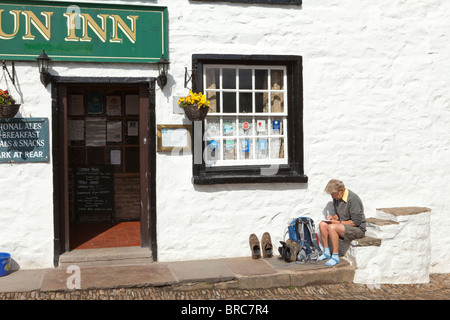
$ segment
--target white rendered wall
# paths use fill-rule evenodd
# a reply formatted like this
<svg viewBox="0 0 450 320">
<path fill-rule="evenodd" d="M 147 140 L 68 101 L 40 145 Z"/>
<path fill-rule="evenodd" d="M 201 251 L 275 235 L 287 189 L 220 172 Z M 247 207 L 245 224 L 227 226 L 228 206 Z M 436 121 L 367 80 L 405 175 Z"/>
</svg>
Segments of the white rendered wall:
<svg viewBox="0 0 450 320">
<path fill-rule="evenodd" d="M 159 261 L 250 256 L 248 237 L 253 232 L 260 238 L 265 230 L 271 233 L 273 242 L 277 246 L 289 218 L 307 215 L 320 220 L 323 208 L 330 198 L 322 191 L 330 178 L 339 178 L 362 198 L 367 217 L 374 216 L 376 207 L 421 206 L 431 208 L 431 272 L 450 272 L 450 223 L 447 218 L 450 207 L 448 180 L 450 176 L 450 94 L 448 78 L 450 71 L 450 2 L 445 0 L 411 1 L 390 0 L 370 1 L 356 1 L 304 0 L 302 7 L 234 4 L 211 4 L 185 0 L 139 1 L 86 1 L 132 5 L 151 4 L 168 7 L 170 64 L 168 85 L 162 90 L 156 89 L 156 124 L 191 123 L 182 116 L 172 113 L 172 97 L 188 93 L 183 86 L 185 67 L 191 68 L 192 54 L 287 54 L 303 56 L 304 118 L 304 149 L 305 173 L 309 178 L 308 184 L 251 184 L 200 186 L 192 186 L 192 154 L 173 156 L 167 153 L 157 153 L 157 225 L 158 257 Z M 52 168 L 50 164 L 0 164 L 0 188 L 3 192 L 0 219 L 2 230 L 0 250 L 10 252 L 23 268 L 52 266 L 53 250 L 53 215 Z M 44 89 L 40 83 L 36 65 L 29 63 L 19 63 L 16 69 L 25 101 L 26 116 L 51 118 L 50 88 Z M 62 76 L 158 76 L 154 65 L 54 63 L 52 73 Z"/>
</svg>

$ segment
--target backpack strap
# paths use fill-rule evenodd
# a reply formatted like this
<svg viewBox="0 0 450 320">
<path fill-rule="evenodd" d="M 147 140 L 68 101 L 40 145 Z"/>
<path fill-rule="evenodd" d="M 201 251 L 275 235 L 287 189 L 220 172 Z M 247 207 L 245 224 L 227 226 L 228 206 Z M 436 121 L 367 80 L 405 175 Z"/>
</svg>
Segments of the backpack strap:
<svg viewBox="0 0 450 320">
<path fill-rule="evenodd" d="M 303 246 L 305 238 L 304 234 L 303 223 L 303 218 L 298 218 L 296 222 L 296 230 L 298 238 L 298 241 L 302 243 Z"/>
<path fill-rule="evenodd" d="M 309 230 L 311 237 L 312 242 L 315 248 L 319 251 L 321 251 L 320 247 L 317 241 L 316 236 L 315 228 L 314 223 L 312 220 L 309 220 L 307 226 Z"/>
</svg>

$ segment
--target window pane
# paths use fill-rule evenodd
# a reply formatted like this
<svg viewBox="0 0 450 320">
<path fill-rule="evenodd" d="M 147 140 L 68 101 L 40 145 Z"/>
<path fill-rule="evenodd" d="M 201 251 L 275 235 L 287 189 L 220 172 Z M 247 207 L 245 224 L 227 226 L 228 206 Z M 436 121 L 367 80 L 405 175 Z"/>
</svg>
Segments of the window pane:
<svg viewBox="0 0 450 320">
<path fill-rule="evenodd" d="M 223 95 L 223 113 L 235 113 L 236 111 L 236 93 L 232 92 L 224 92 Z"/>
<path fill-rule="evenodd" d="M 281 118 L 273 118 L 272 120 L 271 131 L 271 135 L 283 135 L 283 130 L 284 130 L 283 126 L 283 122 Z"/>
<path fill-rule="evenodd" d="M 263 90 L 267 90 L 268 88 L 268 70 L 255 70 L 255 89 Z"/>
<path fill-rule="evenodd" d="M 284 94 L 282 93 L 271 93 L 271 112 L 274 113 L 280 113 L 284 112 Z"/>
<path fill-rule="evenodd" d="M 267 159 L 268 157 L 268 142 L 267 138 L 259 138 L 257 139 L 256 154 L 256 158 L 259 159 Z"/>
<path fill-rule="evenodd" d="M 260 93 L 256 92 L 255 95 L 255 112 L 260 112 L 260 113 L 269 111 L 268 104 L 268 93 Z"/>
<path fill-rule="evenodd" d="M 240 145 L 239 150 L 240 154 L 239 155 L 240 159 L 253 159 L 253 139 L 241 139 L 240 141 Z"/>
<path fill-rule="evenodd" d="M 271 89 L 274 90 L 284 90 L 283 71 L 281 70 L 272 70 L 271 73 Z"/>
<path fill-rule="evenodd" d="M 270 139 L 270 158 L 275 159 L 280 159 L 284 158 L 284 139 L 282 138 L 274 138 Z"/>
<path fill-rule="evenodd" d="M 252 93 L 239 93 L 239 112 L 242 113 L 251 113 L 252 111 Z"/>
<path fill-rule="evenodd" d="M 266 135 L 268 134 L 267 125 L 267 119 L 257 119 L 256 122 L 256 129 L 257 135 Z"/>
<path fill-rule="evenodd" d="M 224 143 L 224 160 L 235 160 L 236 158 L 236 149 L 235 151 L 236 140 L 225 140 Z"/>
<path fill-rule="evenodd" d="M 86 148 L 68 148 L 69 157 L 68 155 L 68 157 L 69 165 L 74 166 L 84 166 L 86 161 Z"/>
<path fill-rule="evenodd" d="M 219 92 L 215 92 L 213 91 L 211 92 L 207 92 L 206 95 L 207 100 L 211 101 L 210 102 L 210 108 L 209 113 L 215 113 L 220 112 L 220 105 Z"/>
<path fill-rule="evenodd" d="M 212 117 L 208 117 L 210 118 L 207 118 L 206 127 L 206 133 L 207 137 L 216 137 L 220 136 L 220 122 L 219 118 Z"/>
<path fill-rule="evenodd" d="M 234 69 L 223 69 L 223 88 L 226 89 L 235 89 L 236 87 L 236 70 Z"/>
<path fill-rule="evenodd" d="M 206 69 L 206 89 L 217 89 L 219 88 L 220 70 L 221 69 L 215 68 L 210 68 Z"/>
<path fill-rule="evenodd" d="M 239 117 L 239 135 L 242 136 L 248 136 L 253 135 L 253 131 L 252 118 L 243 117 Z"/>
<path fill-rule="evenodd" d="M 224 118 L 223 121 L 223 135 L 226 136 L 235 136 L 236 134 L 236 127 L 235 129 L 236 123 L 235 118 Z"/>
<path fill-rule="evenodd" d="M 240 69 L 239 72 L 239 88 L 242 89 L 252 89 L 252 70 L 250 69 Z"/>
<path fill-rule="evenodd" d="M 219 140 L 210 140 L 208 141 L 207 142 L 207 147 L 205 148 L 206 162 L 210 162 L 211 165 L 215 160 L 220 160 L 220 145 Z"/>
<path fill-rule="evenodd" d="M 140 172 L 139 171 L 139 147 L 126 147 L 125 150 L 125 172 L 132 173 Z"/>
</svg>

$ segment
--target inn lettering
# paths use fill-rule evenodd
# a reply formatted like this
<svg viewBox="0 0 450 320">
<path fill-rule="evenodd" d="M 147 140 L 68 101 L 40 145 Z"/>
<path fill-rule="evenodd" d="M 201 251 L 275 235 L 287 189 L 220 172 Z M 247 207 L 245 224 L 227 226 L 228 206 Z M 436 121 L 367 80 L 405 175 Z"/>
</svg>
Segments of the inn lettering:
<svg viewBox="0 0 450 320">
<path fill-rule="evenodd" d="M 67 29 L 66 36 L 63 41 L 72 41 L 90 42 L 94 39 L 98 39 L 103 42 L 120 43 L 126 38 L 133 44 L 137 41 L 137 23 L 139 16 L 135 15 L 128 15 L 125 20 L 117 14 L 99 14 L 94 17 L 87 13 L 75 13 L 66 12 L 62 14 L 66 20 L 65 28 Z M 52 39 L 52 19 L 55 13 L 48 11 L 43 11 L 38 14 L 28 10 L 11 10 L 7 13 L 4 9 L 0 9 L 0 39 L 10 40 L 21 36 L 23 40 L 34 40 L 39 33 L 48 42 Z M 81 27 L 77 28 L 79 18 Z"/>
</svg>

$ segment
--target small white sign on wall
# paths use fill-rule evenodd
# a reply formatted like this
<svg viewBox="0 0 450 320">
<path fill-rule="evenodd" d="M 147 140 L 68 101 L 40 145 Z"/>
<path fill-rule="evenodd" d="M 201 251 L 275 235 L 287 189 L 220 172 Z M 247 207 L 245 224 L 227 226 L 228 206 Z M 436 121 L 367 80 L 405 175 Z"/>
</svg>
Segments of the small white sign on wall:
<svg viewBox="0 0 450 320">
<path fill-rule="evenodd" d="M 174 148 L 186 150 L 191 150 L 191 145 L 192 127 L 189 125 L 158 125 L 157 127 L 158 147 L 158 151 L 172 151 Z"/>
</svg>

